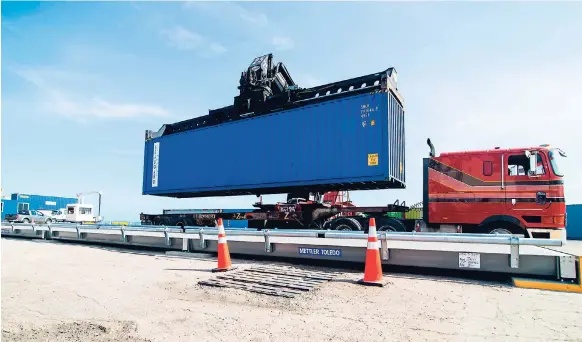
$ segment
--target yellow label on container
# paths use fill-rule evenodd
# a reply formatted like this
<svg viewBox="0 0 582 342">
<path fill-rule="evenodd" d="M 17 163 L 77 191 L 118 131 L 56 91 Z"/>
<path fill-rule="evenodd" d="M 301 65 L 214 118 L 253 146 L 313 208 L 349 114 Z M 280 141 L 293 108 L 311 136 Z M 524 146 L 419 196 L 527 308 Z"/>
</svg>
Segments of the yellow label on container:
<svg viewBox="0 0 582 342">
<path fill-rule="evenodd" d="M 371 126 L 374 126 L 375 124 L 375 120 L 371 120 Z"/>
<path fill-rule="evenodd" d="M 377 166 L 378 164 L 378 153 L 373 153 L 375 154 L 368 154 L 368 166 Z"/>
</svg>

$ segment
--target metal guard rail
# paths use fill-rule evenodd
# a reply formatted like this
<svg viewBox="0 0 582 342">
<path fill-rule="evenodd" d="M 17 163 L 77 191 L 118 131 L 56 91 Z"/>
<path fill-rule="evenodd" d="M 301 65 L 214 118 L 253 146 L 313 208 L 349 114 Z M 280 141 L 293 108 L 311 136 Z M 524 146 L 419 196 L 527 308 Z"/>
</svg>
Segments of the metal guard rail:
<svg viewBox="0 0 582 342">
<path fill-rule="evenodd" d="M 388 232 L 383 231 L 376 233 L 379 241 L 408 241 L 431 242 L 462 243 L 487 244 L 518 246 L 528 245 L 533 246 L 563 246 L 563 241 L 554 239 L 534 239 L 506 234 L 493 235 L 489 234 L 438 233 L 410 232 Z M 135 232 L 154 233 L 159 232 L 161 237 L 166 236 L 170 233 L 175 237 L 197 236 L 201 237 L 205 235 L 212 236 L 218 235 L 217 228 L 191 227 L 178 228 L 159 226 L 143 226 L 139 227 L 131 226 L 109 225 L 45 224 L 24 224 L 14 223 L 8 224 L 2 222 L 2 230 L 8 229 L 13 230 L 17 229 L 39 231 L 72 231 L 73 229 L 79 233 L 92 232 L 96 230 L 112 232 L 116 231 L 123 235 L 139 235 Z M 369 235 L 362 233 L 342 233 L 329 230 L 298 230 L 294 231 L 278 230 L 264 230 L 260 231 L 239 229 L 225 229 L 227 236 L 293 237 L 305 237 L 339 239 L 367 239 Z"/>
</svg>

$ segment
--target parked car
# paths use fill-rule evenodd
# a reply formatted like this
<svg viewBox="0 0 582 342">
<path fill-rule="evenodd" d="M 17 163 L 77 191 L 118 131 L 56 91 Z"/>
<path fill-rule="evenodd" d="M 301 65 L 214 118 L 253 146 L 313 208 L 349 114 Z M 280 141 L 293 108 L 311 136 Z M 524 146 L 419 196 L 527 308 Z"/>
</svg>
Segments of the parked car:
<svg viewBox="0 0 582 342">
<path fill-rule="evenodd" d="M 54 210 L 52 211 L 51 216 L 53 220 L 53 222 L 65 222 L 66 220 L 66 209 L 62 208 L 64 209 Z"/>
<path fill-rule="evenodd" d="M 18 223 L 53 223 L 56 221 L 52 217 L 35 210 L 24 210 L 16 214 L 9 214 L 5 215 L 5 220 L 9 222 Z"/>
</svg>

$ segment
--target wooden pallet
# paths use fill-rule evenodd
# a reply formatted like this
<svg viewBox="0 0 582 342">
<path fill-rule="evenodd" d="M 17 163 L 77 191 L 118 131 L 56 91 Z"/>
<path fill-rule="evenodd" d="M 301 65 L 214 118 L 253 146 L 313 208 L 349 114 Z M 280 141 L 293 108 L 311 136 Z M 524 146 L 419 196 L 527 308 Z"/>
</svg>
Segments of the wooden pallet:
<svg viewBox="0 0 582 342">
<path fill-rule="evenodd" d="M 298 295 L 311 290 L 320 284 L 331 280 L 338 274 L 334 273 L 318 272 L 309 271 L 287 267 L 274 267 L 260 266 L 247 269 L 236 270 L 218 275 L 217 277 L 209 280 L 200 281 L 199 284 L 209 286 L 234 288 L 264 294 L 292 298 Z"/>
</svg>

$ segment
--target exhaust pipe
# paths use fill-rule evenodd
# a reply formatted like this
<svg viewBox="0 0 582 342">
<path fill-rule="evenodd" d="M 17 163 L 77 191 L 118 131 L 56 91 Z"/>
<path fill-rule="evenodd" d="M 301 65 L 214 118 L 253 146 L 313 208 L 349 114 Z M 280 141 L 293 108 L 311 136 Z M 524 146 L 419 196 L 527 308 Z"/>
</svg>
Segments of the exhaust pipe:
<svg viewBox="0 0 582 342">
<path fill-rule="evenodd" d="M 435 157 L 436 155 L 435 149 L 434 146 L 431 141 L 429 137 L 427 140 L 427 144 L 429 145 L 430 151 L 429 155 L 432 157 Z"/>
</svg>

